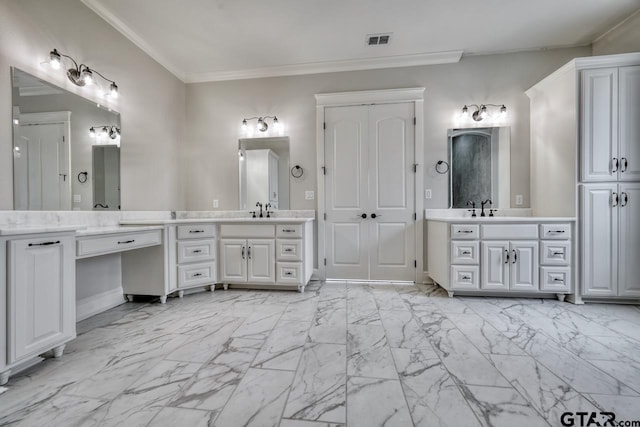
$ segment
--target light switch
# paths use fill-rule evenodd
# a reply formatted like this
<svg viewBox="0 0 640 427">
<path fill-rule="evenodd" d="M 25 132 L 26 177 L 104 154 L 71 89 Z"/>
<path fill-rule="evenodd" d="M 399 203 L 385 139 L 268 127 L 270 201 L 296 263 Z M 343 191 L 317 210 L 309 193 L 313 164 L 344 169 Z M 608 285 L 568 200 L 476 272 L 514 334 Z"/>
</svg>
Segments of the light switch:
<svg viewBox="0 0 640 427">
<path fill-rule="evenodd" d="M 213 202 L 213 208 L 219 208 L 219 201 L 218 199 L 214 199 Z"/>
<path fill-rule="evenodd" d="M 523 195 L 519 194 L 515 196 L 515 203 L 518 207 L 519 206 L 523 205 Z"/>
<path fill-rule="evenodd" d="M 314 191 L 305 191 L 305 200 L 314 200 L 315 196 L 315 195 Z"/>
<path fill-rule="evenodd" d="M 430 189 L 425 189 L 425 199 L 431 199 L 432 197 L 432 190 Z"/>
<path fill-rule="evenodd" d="M 74 194 L 73 197 L 73 202 L 76 203 L 81 203 L 81 194 Z"/>
</svg>

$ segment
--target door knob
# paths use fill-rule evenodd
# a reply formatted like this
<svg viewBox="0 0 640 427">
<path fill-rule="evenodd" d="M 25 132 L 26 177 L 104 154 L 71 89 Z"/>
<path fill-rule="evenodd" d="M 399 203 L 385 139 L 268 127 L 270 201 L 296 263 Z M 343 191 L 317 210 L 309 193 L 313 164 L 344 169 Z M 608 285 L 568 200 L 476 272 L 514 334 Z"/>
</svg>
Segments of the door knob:
<svg viewBox="0 0 640 427">
<path fill-rule="evenodd" d="M 377 216 L 375 213 L 372 213 L 371 216 L 371 218 L 375 219 Z"/>
<path fill-rule="evenodd" d="M 366 213 L 362 213 L 361 216 L 361 218 L 365 219 L 367 218 L 367 214 Z"/>
</svg>

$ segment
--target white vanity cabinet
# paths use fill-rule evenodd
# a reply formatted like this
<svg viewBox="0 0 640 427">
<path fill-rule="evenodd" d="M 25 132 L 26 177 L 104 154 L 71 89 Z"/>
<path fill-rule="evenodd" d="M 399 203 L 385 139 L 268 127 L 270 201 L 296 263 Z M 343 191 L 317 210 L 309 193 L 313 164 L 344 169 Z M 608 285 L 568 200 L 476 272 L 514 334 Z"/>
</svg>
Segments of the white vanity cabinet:
<svg viewBox="0 0 640 427">
<path fill-rule="evenodd" d="M 177 287 L 179 297 L 182 297 L 185 289 L 207 285 L 209 290 L 214 291 L 217 280 L 216 245 L 216 224 L 185 224 L 177 226 L 177 240 L 176 244 L 177 270 Z"/>
<path fill-rule="evenodd" d="M 510 222 L 506 218 L 502 224 L 499 218 L 492 218 L 471 223 L 453 219 L 439 220 L 428 220 L 428 265 L 430 277 L 452 295 L 456 292 L 519 294 L 556 293 L 562 300 L 571 290 L 571 244 L 572 228 L 570 223 L 542 223 L 534 218 L 520 219 L 516 222 Z"/>
<path fill-rule="evenodd" d="M 71 233 L 53 233 L 26 235 L 18 235 L 5 238 L 0 237 L 0 289 L 0 314 L 6 321 L 6 327 L 0 333 L 2 351 L 0 355 L 0 384 L 6 383 L 13 368 L 26 364 L 43 353 L 53 349 L 53 357 L 61 357 L 66 342 L 76 338 L 75 295 L 75 234 Z"/>
</svg>

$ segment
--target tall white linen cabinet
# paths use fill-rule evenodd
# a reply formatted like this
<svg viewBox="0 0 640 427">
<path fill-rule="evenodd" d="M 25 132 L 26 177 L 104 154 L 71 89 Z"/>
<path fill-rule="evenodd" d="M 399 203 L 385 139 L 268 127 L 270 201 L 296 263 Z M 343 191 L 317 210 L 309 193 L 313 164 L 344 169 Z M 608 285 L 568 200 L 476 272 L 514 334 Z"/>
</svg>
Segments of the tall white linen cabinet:
<svg viewBox="0 0 640 427">
<path fill-rule="evenodd" d="M 578 277 L 575 301 L 594 300 L 640 299 L 640 53 L 625 54 L 583 58 L 573 60 L 528 90 L 531 108 L 531 203 L 534 216 L 576 216 L 578 220 L 577 249 L 575 253 Z"/>
</svg>

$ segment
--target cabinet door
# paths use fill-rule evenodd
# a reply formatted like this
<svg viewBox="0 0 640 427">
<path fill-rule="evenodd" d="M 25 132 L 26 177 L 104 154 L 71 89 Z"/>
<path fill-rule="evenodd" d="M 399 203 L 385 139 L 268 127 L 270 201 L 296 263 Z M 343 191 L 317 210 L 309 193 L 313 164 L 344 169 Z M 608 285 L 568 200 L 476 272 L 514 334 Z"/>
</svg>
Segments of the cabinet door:
<svg viewBox="0 0 640 427">
<path fill-rule="evenodd" d="M 619 211 L 619 247 L 618 266 L 619 270 L 618 285 L 618 292 L 619 296 L 633 297 L 640 297 L 640 264 L 639 260 L 640 250 L 640 183 L 634 183 L 632 184 L 620 184 L 619 186 L 621 197 Z"/>
<path fill-rule="evenodd" d="M 539 262 L 538 258 L 539 250 L 537 241 L 516 241 L 510 243 L 510 289 L 514 290 L 531 291 L 538 291 L 538 273 Z"/>
<path fill-rule="evenodd" d="M 247 281 L 250 283 L 275 283 L 275 243 L 273 239 L 249 239 L 247 242 L 247 256 L 248 268 Z"/>
<path fill-rule="evenodd" d="M 629 181 L 640 181 L 640 70 L 640 66 L 622 67 L 619 72 L 620 86 L 619 96 L 620 96 L 619 126 L 620 138 L 620 180 Z"/>
<path fill-rule="evenodd" d="M 509 242 L 505 241 L 487 241 L 482 243 L 482 277 L 481 288 L 492 290 L 508 290 L 508 277 L 510 257 L 509 254 Z"/>
<path fill-rule="evenodd" d="M 227 283 L 242 283 L 246 282 L 247 276 L 246 243 L 246 239 L 220 239 L 220 282 Z"/>
<path fill-rule="evenodd" d="M 581 245 L 581 271 L 582 293 L 587 296 L 617 296 L 618 220 L 618 209 L 616 199 L 617 191 L 617 184 L 591 184 L 582 186 L 581 191 Z"/>
<path fill-rule="evenodd" d="M 75 337 L 75 237 L 56 237 L 11 240 L 9 244 L 8 277 L 8 331 L 9 335 L 8 348 L 8 362 L 12 363 L 41 354 Z"/>
<path fill-rule="evenodd" d="M 588 182 L 607 181 L 617 181 L 619 166 L 615 163 L 619 161 L 618 148 L 618 68 L 603 68 L 582 71 L 581 76 L 581 173 L 582 181 Z"/>
</svg>

